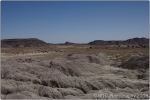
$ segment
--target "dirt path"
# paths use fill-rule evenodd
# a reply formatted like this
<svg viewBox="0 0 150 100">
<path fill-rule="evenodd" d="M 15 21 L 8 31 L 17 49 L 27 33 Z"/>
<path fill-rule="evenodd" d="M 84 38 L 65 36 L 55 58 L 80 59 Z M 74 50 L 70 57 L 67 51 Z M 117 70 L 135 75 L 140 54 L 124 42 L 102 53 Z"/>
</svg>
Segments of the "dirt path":
<svg viewBox="0 0 150 100">
<path fill-rule="evenodd" d="M 52 53 L 56 53 L 54 52 L 47 52 L 45 53 L 31 53 L 19 54 L 9 54 L 1 53 L 1 57 L 18 57 L 27 56 L 31 56 L 44 55 Z"/>
</svg>

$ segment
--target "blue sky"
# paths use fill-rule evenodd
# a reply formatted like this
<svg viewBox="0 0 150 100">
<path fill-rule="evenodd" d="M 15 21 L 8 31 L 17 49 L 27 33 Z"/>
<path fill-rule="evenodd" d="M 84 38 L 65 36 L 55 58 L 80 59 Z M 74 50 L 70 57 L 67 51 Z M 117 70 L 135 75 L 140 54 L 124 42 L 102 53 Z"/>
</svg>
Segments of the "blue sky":
<svg viewBox="0 0 150 100">
<path fill-rule="evenodd" d="M 2 3 L 2 23 L 1 21 L 2 27 L 2 33 L 1 38 L 38 38 L 51 43 L 61 43 L 67 41 L 80 43 L 84 43 L 89 42 L 95 40 L 118 40 L 131 38 L 136 37 L 148 37 L 148 21 L 149 15 L 148 1 L 132 1 L 134 2 L 128 1 L 105 1 L 107 2 L 101 1 L 88 1 L 90 2 L 84 1 L 47 1 L 43 2 L 33 1 L 6 1 Z"/>
</svg>

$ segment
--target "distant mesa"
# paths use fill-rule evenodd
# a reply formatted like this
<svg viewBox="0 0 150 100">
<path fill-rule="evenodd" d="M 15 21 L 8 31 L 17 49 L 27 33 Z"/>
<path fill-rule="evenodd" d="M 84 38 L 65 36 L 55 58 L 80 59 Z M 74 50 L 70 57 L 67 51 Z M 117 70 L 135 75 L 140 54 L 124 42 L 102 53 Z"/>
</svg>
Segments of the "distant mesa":
<svg viewBox="0 0 150 100">
<path fill-rule="evenodd" d="M 149 39 L 147 38 L 131 38 L 133 39 L 129 39 L 125 41 L 126 43 L 131 44 L 141 44 L 139 45 L 145 44 L 149 44 Z"/>
<path fill-rule="evenodd" d="M 74 43 L 66 41 L 64 44 L 67 45 L 73 45 L 77 43 Z"/>
<path fill-rule="evenodd" d="M 109 45 L 120 46 L 135 47 L 149 47 L 149 39 L 147 38 L 131 38 L 133 39 L 123 40 L 113 40 L 111 41 L 97 40 L 87 43 L 90 45 Z"/>
<path fill-rule="evenodd" d="M 118 47 L 142 47 L 146 48 L 144 47 L 149 47 L 149 39 L 147 38 L 131 38 L 133 39 L 123 40 L 113 40 L 109 41 L 101 40 L 96 40 L 85 44 L 77 43 L 68 42 L 57 44 L 60 45 L 98 45 L 103 46 Z M 39 39 L 35 38 L 29 38 L 25 39 L 2 39 L 1 42 L 1 46 L 2 48 L 17 47 L 39 47 L 52 45 L 51 43 L 47 43 Z"/>
<path fill-rule="evenodd" d="M 49 44 L 43 41 L 36 38 L 28 38 L 26 39 L 2 39 L 1 42 L 1 47 L 3 48 L 16 47 L 35 47 L 48 46 Z"/>
<path fill-rule="evenodd" d="M 87 45 L 87 43 L 75 43 L 66 41 L 66 42 L 61 45 Z"/>
</svg>

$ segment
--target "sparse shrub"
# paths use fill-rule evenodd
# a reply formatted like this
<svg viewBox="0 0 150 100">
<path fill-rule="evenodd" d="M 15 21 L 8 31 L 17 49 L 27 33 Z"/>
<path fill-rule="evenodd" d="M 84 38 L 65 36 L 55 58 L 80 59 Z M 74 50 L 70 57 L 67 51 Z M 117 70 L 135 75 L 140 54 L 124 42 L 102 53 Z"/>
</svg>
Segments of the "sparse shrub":
<svg viewBox="0 0 150 100">
<path fill-rule="evenodd" d="M 33 61 L 31 58 L 27 58 L 26 57 L 25 62 L 30 63 Z"/>
<path fill-rule="evenodd" d="M 5 99 L 32 99 L 30 98 L 35 99 L 40 99 L 40 97 L 32 92 L 26 91 L 20 91 L 22 92 L 13 93 L 6 96 Z"/>
<path fill-rule="evenodd" d="M 1 67 L 1 78 L 3 79 L 7 79 L 10 73 L 10 69 L 7 67 Z"/>
<path fill-rule="evenodd" d="M 147 56 L 143 56 L 145 57 L 133 57 L 128 60 L 129 61 L 124 62 L 120 65 L 119 66 L 119 67 L 124 68 L 135 70 L 144 71 L 149 68 L 149 57 Z"/>
<path fill-rule="evenodd" d="M 80 76 L 80 72 L 78 68 L 73 65 L 72 62 L 68 62 L 56 60 L 52 61 L 50 61 L 49 66 L 49 68 L 54 69 L 56 69 L 60 71 L 66 75 L 69 76 L 69 75 L 72 76 Z"/>
<path fill-rule="evenodd" d="M 76 96 L 83 95 L 83 93 L 80 89 L 74 88 L 57 88 L 58 91 L 61 92 L 62 95 L 64 96 L 71 95 Z"/>
<path fill-rule="evenodd" d="M 4 98 L 7 99 L 30 99 L 30 97 L 28 97 L 22 94 L 18 93 L 13 93 L 8 95 Z"/>
<path fill-rule="evenodd" d="M 1 82 L 2 86 L 1 84 L 1 93 L 3 94 L 7 94 L 5 95 L 16 92 L 19 90 L 17 85 L 16 85 L 15 81 L 9 81 L 5 80 L 7 81 L 3 80 Z"/>
<path fill-rule="evenodd" d="M 93 56 L 87 56 L 89 60 L 90 63 L 95 63 L 99 64 L 100 62 L 98 58 L 99 57 Z"/>
<path fill-rule="evenodd" d="M 59 99 L 59 98 L 63 99 L 63 97 L 61 93 L 55 89 L 54 89 L 50 87 L 41 86 L 40 88 L 39 86 L 39 90 L 37 91 L 39 91 L 39 95 L 43 97 L 46 97 L 55 99 Z"/>
<path fill-rule="evenodd" d="M 12 91 L 6 87 L 2 86 L 1 89 L 1 93 L 6 95 L 12 93 Z"/>
<path fill-rule="evenodd" d="M 57 76 L 59 77 L 54 77 L 50 79 L 44 79 L 46 80 L 43 79 L 42 81 L 43 85 L 58 88 L 76 88 L 81 90 L 85 93 L 86 93 L 93 87 L 90 87 L 90 85 L 85 79 L 81 78 L 68 76 L 63 77 L 61 76 Z"/>
</svg>

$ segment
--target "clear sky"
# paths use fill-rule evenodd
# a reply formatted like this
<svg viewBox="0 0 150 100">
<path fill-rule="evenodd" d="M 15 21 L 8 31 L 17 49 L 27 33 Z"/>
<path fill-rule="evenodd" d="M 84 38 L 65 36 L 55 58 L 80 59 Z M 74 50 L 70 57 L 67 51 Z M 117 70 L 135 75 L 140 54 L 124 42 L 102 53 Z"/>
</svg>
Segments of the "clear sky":
<svg viewBox="0 0 150 100">
<path fill-rule="evenodd" d="M 84 1 L 74 1 L 76 2 L 70 1 L 47 1 L 43 2 L 33 1 L 6 1 L 2 3 L 2 16 L 1 14 L 2 20 L 1 24 L 2 30 L 2 38 L 38 38 L 47 42 L 54 43 L 61 43 L 67 41 L 80 43 L 84 43 L 89 42 L 95 40 L 118 40 L 131 38 L 136 37 L 148 37 L 149 11 L 149 2 L 147 1 L 119 1 L 88 1 L 90 2 Z"/>
</svg>

